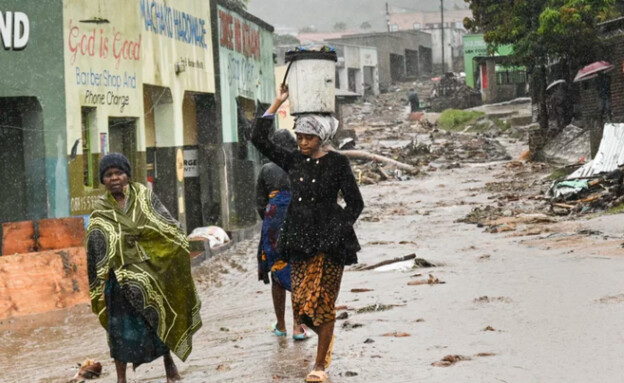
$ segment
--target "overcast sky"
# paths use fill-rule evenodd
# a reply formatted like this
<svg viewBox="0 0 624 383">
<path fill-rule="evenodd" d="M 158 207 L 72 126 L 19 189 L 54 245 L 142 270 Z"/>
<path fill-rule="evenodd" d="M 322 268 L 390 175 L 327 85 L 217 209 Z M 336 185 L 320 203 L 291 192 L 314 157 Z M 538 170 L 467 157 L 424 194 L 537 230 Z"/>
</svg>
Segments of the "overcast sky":
<svg viewBox="0 0 624 383">
<path fill-rule="evenodd" d="M 345 22 L 348 29 L 357 29 L 363 22 L 367 21 L 372 25 L 374 30 L 385 30 L 386 26 L 385 15 L 385 0 L 249 0 L 248 11 L 274 26 L 290 27 L 298 29 L 306 26 L 313 25 L 320 31 L 332 31 L 334 25 L 339 22 Z M 438 11 L 440 6 L 440 0 L 389 0 L 389 6 L 397 10 L 402 9 L 406 11 Z M 456 8 L 465 9 L 467 4 L 462 0 L 444 0 L 445 9 L 451 10 Z"/>
</svg>

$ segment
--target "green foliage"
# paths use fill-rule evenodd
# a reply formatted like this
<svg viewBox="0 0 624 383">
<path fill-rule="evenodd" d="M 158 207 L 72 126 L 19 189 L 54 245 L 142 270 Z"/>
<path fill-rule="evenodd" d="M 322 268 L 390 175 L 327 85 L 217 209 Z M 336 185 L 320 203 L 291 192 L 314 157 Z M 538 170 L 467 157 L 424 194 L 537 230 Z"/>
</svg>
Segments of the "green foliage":
<svg viewBox="0 0 624 383">
<path fill-rule="evenodd" d="M 372 25 L 367 21 L 363 22 L 360 26 L 360 28 L 364 30 L 371 29 L 372 27 Z"/>
<path fill-rule="evenodd" d="M 540 15 L 539 20 L 539 26 L 537 32 L 544 44 L 551 58 L 557 58 L 565 60 L 571 63 L 576 67 L 595 60 L 600 54 L 601 43 L 597 31 L 597 23 L 601 22 L 613 17 L 617 14 L 614 0 L 595 0 L 591 1 L 581 0 L 551 0 Z"/>
<path fill-rule="evenodd" d="M 620 203 L 620 204 L 614 206 L 608 209 L 607 214 L 619 214 L 624 213 L 624 203 Z"/>
<path fill-rule="evenodd" d="M 470 125 L 474 125 L 477 120 L 485 115 L 485 113 L 478 111 L 470 111 L 454 109 L 446 109 L 440 116 L 438 120 L 438 128 L 443 130 L 452 131 L 463 131 L 466 127 Z"/>
<path fill-rule="evenodd" d="M 563 168 L 558 168 L 554 170 L 549 174 L 548 179 L 552 181 L 560 181 L 564 180 L 567 176 L 573 173 L 577 168 L 578 167 L 561 167 Z"/>
<path fill-rule="evenodd" d="M 584 65 L 600 58 L 601 44 L 597 23 L 612 18 L 619 14 L 615 0 L 466 0 L 474 16 L 464 21 L 464 25 L 472 31 L 482 33 L 491 50 L 500 45 L 511 44 L 514 48 L 508 64 L 524 65 L 531 74 L 532 87 L 535 92 L 534 102 L 538 103 L 540 128 L 544 131 L 548 129 L 548 115 L 546 103 L 547 65 L 558 61 L 563 69 L 566 80 L 571 81 L 575 72 Z"/>
<path fill-rule="evenodd" d="M 619 15 L 615 0 L 467 0 L 474 16 L 464 21 L 465 26 L 474 32 L 482 32 L 486 41 L 492 46 L 507 44 L 513 44 L 515 49 L 512 56 L 518 64 L 531 68 L 537 65 L 545 65 L 549 59 L 562 59 L 579 66 L 595 59 L 600 47 L 596 24 Z"/>
</svg>

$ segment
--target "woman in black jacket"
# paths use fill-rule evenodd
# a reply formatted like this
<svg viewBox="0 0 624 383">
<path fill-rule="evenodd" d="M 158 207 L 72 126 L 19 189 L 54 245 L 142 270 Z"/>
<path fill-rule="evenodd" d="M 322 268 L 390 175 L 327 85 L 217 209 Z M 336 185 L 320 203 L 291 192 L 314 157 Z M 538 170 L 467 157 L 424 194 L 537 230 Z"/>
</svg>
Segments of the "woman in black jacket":
<svg viewBox="0 0 624 383">
<path fill-rule="evenodd" d="M 292 151 L 277 145 L 270 138 L 274 114 L 288 97 L 288 89 L 283 86 L 278 97 L 274 101 L 263 117 L 256 119 L 252 137 L 252 141 L 259 151 L 289 174 L 292 197 L 278 242 L 278 252 L 291 266 L 292 302 L 295 315 L 303 323 L 317 333 L 319 338 L 314 370 L 307 375 L 306 382 L 324 382 L 328 376 L 325 371 L 331 360 L 335 314 L 335 303 L 339 290 L 344 266 L 358 262 L 356 252 L 361 249 L 352 226 L 364 207 L 361 195 L 347 158 L 339 153 L 325 149 L 337 129 L 337 122 L 333 117 L 318 115 L 306 115 L 296 118 L 295 127 L 299 151 Z M 347 205 L 343 208 L 336 202 L 340 191 Z"/>
</svg>

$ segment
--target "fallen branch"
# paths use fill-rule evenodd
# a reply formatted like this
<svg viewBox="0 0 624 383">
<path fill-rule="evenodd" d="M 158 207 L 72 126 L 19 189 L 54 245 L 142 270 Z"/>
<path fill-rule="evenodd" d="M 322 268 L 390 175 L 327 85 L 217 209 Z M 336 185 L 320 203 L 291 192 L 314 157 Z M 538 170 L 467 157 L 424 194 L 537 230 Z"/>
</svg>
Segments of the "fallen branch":
<svg viewBox="0 0 624 383">
<path fill-rule="evenodd" d="M 371 270 L 376 268 L 382 266 L 414 259 L 416 258 L 416 254 L 412 254 L 392 259 L 380 262 L 373 265 L 368 266 L 364 266 L 358 270 Z"/>
<path fill-rule="evenodd" d="M 337 151 L 340 153 L 350 158 L 361 159 L 375 161 L 385 163 L 396 167 L 412 174 L 419 174 L 419 169 L 410 165 L 400 162 L 390 158 L 360 150 L 346 150 L 344 151 Z"/>
<path fill-rule="evenodd" d="M 599 199 L 602 195 L 602 193 L 597 193 L 586 198 L 573 201 L 568 201 L 571 203 L 576 203 L 574 204 L 581 203 L 585 203 L 592 202 Z"/>
</svg>

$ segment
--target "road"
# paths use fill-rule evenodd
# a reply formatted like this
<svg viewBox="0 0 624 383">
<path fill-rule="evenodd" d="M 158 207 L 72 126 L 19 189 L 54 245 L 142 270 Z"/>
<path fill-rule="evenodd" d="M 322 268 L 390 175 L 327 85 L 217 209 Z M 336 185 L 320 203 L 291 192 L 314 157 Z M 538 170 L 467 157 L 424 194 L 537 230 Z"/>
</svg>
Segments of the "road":
<svg viewBox="0 0 624 383">
<path fill-rule="evenodd" d="M 624 250 L 620 246 L 624 224 L 620 214 L 542 225 L 549 233 L 529 236 L 510 233 L 489 234 L 475 225 L 455 222 L 476 207 L 491 203 L 485 184 L 509 175 L 504 162 L 468 164 L 452 169 L 440 168 L 424 177 L 405 181 L 393 181 L 361 187 L 367 205 L 356 227 L 362 246 L 360 264 L 369 264 L 413 253 L 437 265 L 428 269 L 413 269 L 411 260 L 367 272 L 347 267 L 338 303 L 349 318 L 337 322 L 334 362 L 330 369 L 331 382 L 531 382 L 621 382 L 620 364 L 624 356 Z M 177 362 L 185 382 L 302 382 L 315 357 L 316 337 L 301 343 L 273 336 L 269 329 L 273 321 L 270 288 L 256 280 L 256 241 L 244 241 L 193 270 L 201 299 L 204 327 L 195 335 L 193 352 L 185 363 Z M 87 305 L 47 314 L 1 321 L 0 326 L 0 382 L 66 382 L 75 374 L 77 364 L 88 358 L 102 361 L 105 370 L 100 382 L 115 382 L 114 366 L 109 356 L 104 332 Z M 157 360 L 128 373 L 131 382 L 165 382 L 164 370 Z M 410 281 L 425 281 L 430 273 L 444 284 L 407 285 Z M 447 367 L 435 365 L 448 355 L 455 355 L 457 362 Z M 524 148 L 518 144 L 506 144 L 514 157 Z M 369 311 L 371 305 L 384 305 L 385 311 Z M 588 235 L 577 234 L 583 229 L 594 230 Z M 359 294 L 352 289 L 371 289 Z"/>
</svg>

